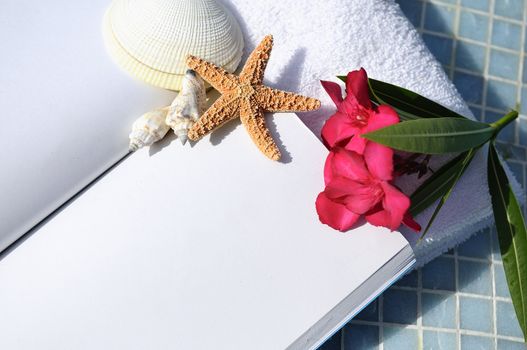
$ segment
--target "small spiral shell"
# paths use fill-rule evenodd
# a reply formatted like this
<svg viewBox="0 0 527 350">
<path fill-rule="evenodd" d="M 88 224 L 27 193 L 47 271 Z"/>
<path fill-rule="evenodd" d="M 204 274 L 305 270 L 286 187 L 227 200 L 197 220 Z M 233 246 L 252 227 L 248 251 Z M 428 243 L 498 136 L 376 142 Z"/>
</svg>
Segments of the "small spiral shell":
<svg viewBox="0 0 527 350">
<path fill-rule="evenodd" d="M 135 151 L 143 147 L 148 146 L 162 139 L 166 134 L 170 128 L 165 122 L 169 109 L 168 107 L 164 107 L 145 113 L 134 122 L 132 126 L 132 130 L 129 136 L 130 141 L 129 148 L 130 151 Z"/>
<path fill-rule="evenodd" d="M 205 109 L 206 97 L 206 93 L 203 81 L 193 70 L 187 70 L 182 83 L 182 89 L 169 108 L 165 123 L 172 128 L 182 144 L 185 144 L 188 138 L 188 131 L 203 113 Z"/>
</svg>

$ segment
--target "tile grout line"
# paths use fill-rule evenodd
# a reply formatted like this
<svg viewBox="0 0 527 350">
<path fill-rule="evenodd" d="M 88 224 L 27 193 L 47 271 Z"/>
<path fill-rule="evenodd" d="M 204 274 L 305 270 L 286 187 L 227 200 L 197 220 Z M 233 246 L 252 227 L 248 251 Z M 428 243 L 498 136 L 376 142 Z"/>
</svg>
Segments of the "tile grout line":
<svg viewBox="0 0 527 350">
<path fill-rule="evenodd" d="M 495 3 L 494 0 L 489 0 L 489 14 L 488 12 L 489 19 L 487 29 L 486 46 L 486 50 L 484 59 L 484 63 L 483 80 L 484 78 L 482 101 L 482 120 L 486 122 L 486 113 L 488 82 L 490 61 L 491 45 L 491 39 L 492 35 L 494 18 L 493 15 L 493 11 Z"/>
<path fill-rule="evenodd" d="M 494 336 L 491 332 L 487 332 L 465 329 L 445 328 L 441 327 L 427 326 L 423 326 L 423 330 L 443 333 L 454 334 L 458 332 L 463 335 L 478 336 L 478 337 L 493 338 Z M 411 324 L 385 323 L 386 326 L 397 328 L 401 329 L 418 330 L 418 326 Z M 522 344 L 524 343 L 524 339 L 520 337 L 501 335 L 497 335 L 497 338 L 501 340 L 506 340 Z M 352 320 L 350 324 L 356 325 L 375 326 L 379 327 L 379 323 L 374 321 L 356 320 Z"/>
<path fill-rule="evenodd" d="M 460 0 L 457 0 L 456 4 L 455 13 L 454 23 L 452 37 L 452 49 L 450 63 L 451 68 L 449 77 L 452 82 L 454 81 L 454 75 L 456 64 L 456 58 L 458 42 L 459 30 L 461 11 Z"/>
<path fill-rule="evenodd" d="M 456 294 L 462 297 L 466 297 L 475 299 L 486 300 L 491 300 L 494 298 L 490 295 L 487 295 L 471 293 L 461 292 L 457 291 Z M 438 295 L 447 296 L 453 295 L 454 291 L 442 290 L 426 289 L 422 289 L 422 292 Z M 417 292 L 417 288 L 412 287 L 398 286 L 393 286 L 389 288 L 391 289 L 405 291 Z M 496 301 L 511 302 L 513 301 L 510 298 L 496 296 Z M 492 263 L 488 260 L 486 263 L 488 265 Z"/>
</svg>

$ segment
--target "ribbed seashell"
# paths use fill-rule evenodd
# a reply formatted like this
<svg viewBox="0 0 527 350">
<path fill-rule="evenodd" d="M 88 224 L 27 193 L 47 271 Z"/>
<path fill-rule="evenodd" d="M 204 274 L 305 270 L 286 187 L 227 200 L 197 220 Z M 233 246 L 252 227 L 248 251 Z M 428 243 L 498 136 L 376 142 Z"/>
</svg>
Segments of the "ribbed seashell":
<svg viewBox="0 0 527 350">
<path fill-rule="evenodd" d="M 183 145 L 188 139 L 187 135 L 189 130 L 197 119 L 202 115 L 205 109 L 206 97 L 206 93 L 203 80 L 192 70 L 188 69 L 182 82 L 182 86 L 181 90 L 170 106 L 169 111 L 165 122 L 172 128 Z"/>
<path fill-rule="evenodd" d="M 173 90 L 180 90 L 183 77 L 187 68 L 185 63 L 186 55 L 191 54 L 214 63 L 230 72 L 234 71 L 240 62 L 244 43 L 239 25 L 231 13 L 215 0 L 114 0 L 106 13 L 104 21 L 104 34 L 107 47 L 111 55 L 121 67 L 133 75 L 153 85 Z"/>
<path fill-rule="evenodd" d="M 130 141 L 129 148 L 130 151 L 135 151 L 140 148 L 151 145 L 164 137 L 170 128 L 165 122 L 166 117 L 169 109 L 168 107 L 164 107 L 145 113 L 134 122 L 132 126 L 132 130 L 129 136 Z"/>
</svg>

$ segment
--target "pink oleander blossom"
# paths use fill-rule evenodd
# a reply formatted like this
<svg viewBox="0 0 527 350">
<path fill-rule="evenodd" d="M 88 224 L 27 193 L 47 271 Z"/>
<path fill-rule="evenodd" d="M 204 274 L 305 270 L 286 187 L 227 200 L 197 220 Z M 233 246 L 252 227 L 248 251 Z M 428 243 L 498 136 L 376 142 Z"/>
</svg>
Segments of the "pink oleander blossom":
<svg viewBox="0 0 527 350">
<path fill-rule="evenodd" d="M 354 151 L 359 154 L 363 154 L 368 141 L 360 135 L 400 122 L 399 118 L 394 109 L 386 105 L 374 106 L 369 99 L 368 80 L 366 71 L 362 68 L 359 70 L 349 72 L 347 76 L 346 87 L 347 96 L 343 98 L 340 86 L 334 82 L 324 81 L 320 81 L 323 87 L 336 105 L 337 109 L 336 113 L 329 118 L 322 129 L 322 138 L 328 148 L 340 146 L 347 150 Z"/>
<path fill-rule="evenodd" d="M 342 231 L 347 231 L 355 224 L 362 214 L 369 223 L 377 226 L 383 226 L 395 231 L 403 222 L 415 230 L 420 230 L 419 225 L 407 214 L 410 204 L 410 199 L 391 183 L 393 171 L 393 150 L 385 146 L 372 142 L 368 142 L 364 149 L 363 155 L 351 150 L 341 147 L 334 148 L 330 153 L 326 161 L 324 170 L 325 190 L 319 194 L 316 200 L 316 207 L 320 221 L 335 229 Z"/>
</svg>

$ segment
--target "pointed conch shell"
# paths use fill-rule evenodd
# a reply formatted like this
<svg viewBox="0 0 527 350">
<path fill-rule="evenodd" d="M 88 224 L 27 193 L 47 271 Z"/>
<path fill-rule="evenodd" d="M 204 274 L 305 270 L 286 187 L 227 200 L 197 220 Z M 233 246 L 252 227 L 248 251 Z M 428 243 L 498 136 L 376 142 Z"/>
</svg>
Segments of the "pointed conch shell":
<svg viewBox="0 0 527 350">
<path fill-rule="evenodd" d="M 171 105 L 165 123 L 170 126 L 183 144 L 187 141 L 187 133 L 194 123 L 203 113 L 205 109 L 206 98 L 206 94 L 203 80 L 192 70 L 188 69 L 182 82 L 182 89 Z"/>
<path fill-rule="evenodd" d="M 129 136 L 130 140 L 129 149 L 131 151 L 135 151 L 140 148 L 150 145 L 162 139 L 166 134 L 170 128 L 165 122 L 166 116 L 168 112 L 168 107 L 164 107 L 145 113 L 134 122 L 132 126 L 132 130 Z"/>
<path fill-rule="evenodd" d="M 106 45 L 109 52 L 119 66 L 140 79 L 156 86 L 173 90 L 179 90 L 186 70 L 186 55 L 191 54 L 214 63 L 230 72 L 234 71 L 240 62 L 244 43 L 239 24 L 230 12 L 215 0 L 114 0 L 107 11 L 104 19 L 103 30 Z"/>
</svg>

